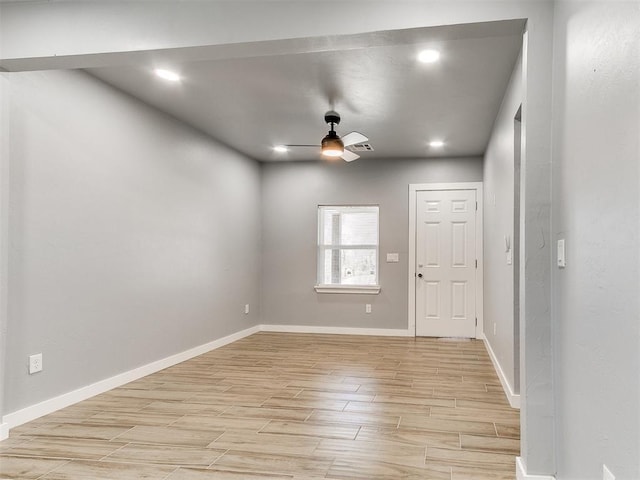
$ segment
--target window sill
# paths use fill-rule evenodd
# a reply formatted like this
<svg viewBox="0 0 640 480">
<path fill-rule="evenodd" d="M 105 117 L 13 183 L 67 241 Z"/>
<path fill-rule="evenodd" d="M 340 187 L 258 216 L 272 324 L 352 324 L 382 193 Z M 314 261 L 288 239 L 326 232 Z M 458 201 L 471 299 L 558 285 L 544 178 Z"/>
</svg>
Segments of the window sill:
<svg viewBox="0 0 640 480">
<path fill-rule="evenodd" d="M 327 294 L 370 294 L 372 295 L 379 294 L 381 287 L 377 285 L 359 286 L 357 285 L 317 285 L 313 287 L 317 293 Z"/>
</svg>

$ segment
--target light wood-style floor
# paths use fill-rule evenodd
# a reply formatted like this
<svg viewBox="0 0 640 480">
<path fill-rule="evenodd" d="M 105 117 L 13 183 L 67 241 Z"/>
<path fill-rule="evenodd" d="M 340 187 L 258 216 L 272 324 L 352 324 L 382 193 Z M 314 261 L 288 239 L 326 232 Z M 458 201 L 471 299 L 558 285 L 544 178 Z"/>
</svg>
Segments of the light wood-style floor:
<svg viewBox="0 0 640 480">
<path fill-rule="evenodd" d="M 260 333 L 90 399 L 12 430 L 9 439 L 0 443 L 0 478 L 57 480 L 134 479 L 172 480 L 281 479 L 515 479 L 515 457 L 519 452 L 519 413 L 508 405 L 482 341 L 448 341 L 439 339 Z"/>
</svg>

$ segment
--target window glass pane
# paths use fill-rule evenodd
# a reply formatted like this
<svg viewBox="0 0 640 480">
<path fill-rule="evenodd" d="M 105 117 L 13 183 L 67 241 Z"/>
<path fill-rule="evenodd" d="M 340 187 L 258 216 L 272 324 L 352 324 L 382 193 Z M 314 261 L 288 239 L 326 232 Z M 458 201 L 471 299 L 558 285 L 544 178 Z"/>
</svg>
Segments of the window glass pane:
<svg viewBox="0 0 640 480">
<path fill-rule="evenodd" d="M 378 232 L 377 223 L 377 212 L 346 212 L 341 215 L 341 220 L 340 243 L 343 245 L 376 245 Z"/>
<path fill-rule="evenodd" d="M 339 284 L 341 275 L 340 272 L 340 249 L 326 249 L 323 253 L 323 274 L 320 283 L 323 284 Z"/>
<path fill-rule="evenodd" d="M 323 229 L 321 241 L 325 245 L 339 244 L 340 220 L 340 213 L 334 209 L 329 209 L 325 207 L 322 213 L 322 223 Z"/>
<path fill-rule="evenodd" d="M 342 254 L 341 271 L 341 284 L 356 285 L 376 285 L 376 264 L 377 258 L 376 250 L 372 249 L 343 249 L 341 253 Z"/>
<path fill-rule="evenodd" d="M 377 249 L 344 249 L 325 249 L 321 260 L 323 271 L 322 276 L 320 280 L 321 284 L 370 285 L 376 285 L 377 255 Z"/>
</svg>

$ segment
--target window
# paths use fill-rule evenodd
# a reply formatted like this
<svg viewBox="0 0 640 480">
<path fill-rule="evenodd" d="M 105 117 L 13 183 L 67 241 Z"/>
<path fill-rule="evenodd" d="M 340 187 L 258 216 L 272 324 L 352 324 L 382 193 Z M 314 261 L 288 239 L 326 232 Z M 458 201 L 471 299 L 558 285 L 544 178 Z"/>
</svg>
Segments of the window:
<svg viewBox="0 0 640 480">
<path fill-rule="evenodd" d="M 318 274 L 316 291 L 323 293 L 378 293 L 378 228 L 379 206 L 318 206 Z"/>
</svg>

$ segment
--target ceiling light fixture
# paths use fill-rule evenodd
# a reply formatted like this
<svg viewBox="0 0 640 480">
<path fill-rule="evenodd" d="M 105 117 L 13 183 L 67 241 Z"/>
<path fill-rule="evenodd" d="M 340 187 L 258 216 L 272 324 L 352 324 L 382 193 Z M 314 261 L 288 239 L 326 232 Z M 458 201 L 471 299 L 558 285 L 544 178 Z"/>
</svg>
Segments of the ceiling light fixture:
<svg viewBox="0 0 640 480">
<path fill-rule="evenodd" d="M 277 145 L 273 147 L 273 149 L 274 151 L 280 153 L 284 153 L 288 151 L 288 149 L 286 146 L 282 145 Z"/>
<path fill-rule="evenodd" d="M 344 152 L 344 146 L 343 142 L 337 134 L 333 129 L 322 139 L 321 146 L 322 155 L 329 157 L 340 157 Z"/>
<path fill-rule="evenodd" d="M 164 69 L 155 69 L 154 72 L 157 76 L 171 82 L 176 82 L 180 81 L 181 77 L 176 73 L 175 72 Z"/>
<path fill-rule="evenodd" d="M 422 63 L 433 63 L 439 60 L 440 56 L 440 52 L 436 50 L 428 49 L 429 50 L 424 50 L 419 53 L 417 59 Z"/>
<path fill-rule="evenodd" d="M 444 146 L 444 142 L 440 140 L 436 140 L 429 142 L 429 146 L 433 148 L 440 148 Z"/>
</svg>

